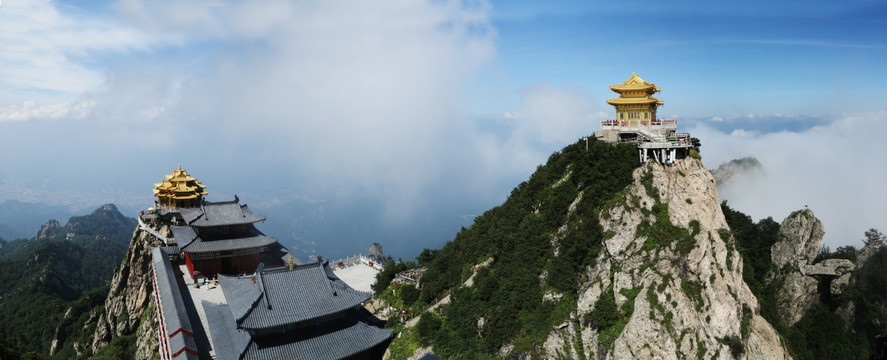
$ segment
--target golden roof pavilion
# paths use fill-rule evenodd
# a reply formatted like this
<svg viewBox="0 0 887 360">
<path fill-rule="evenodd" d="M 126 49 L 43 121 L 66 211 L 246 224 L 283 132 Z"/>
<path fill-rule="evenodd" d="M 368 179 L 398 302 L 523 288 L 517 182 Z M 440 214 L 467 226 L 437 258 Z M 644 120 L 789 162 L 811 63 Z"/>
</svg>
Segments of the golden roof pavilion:
<svg viewBox="0 0 887 360">
<path fill-rule="evenodd" d="M 206 186 L 199 182 L 196 178 L 192 177 L 179 165 L 177 170 L 174 170 L 173 173 L 165 176 L 165 180 L 159 183 L 155 183 L 155 187 L 153 193 L 157 198 L 157 205 L 175 208 L 185 208 L 199 206 L 203 196 L 209 194 L 205 191 Z"/>
<path fill-rule="evenodd" d="M 659 87 L 652 83 L 647 82 L 642 79 L 634 72 L 624 83 L 609 86 L 612 91 L 619 93 L 619 98 L 608 99 L 607 103 L 614 106 L 617 111 L 617 121 L 624 122 L 629 126 L 637 125 L 639 121 L 648 121 L 656 119 L 656 110 L 658 106 L 664 105 L 663 101 L 651 96 L 653 94 L 660 91 Z"/>
</svg>

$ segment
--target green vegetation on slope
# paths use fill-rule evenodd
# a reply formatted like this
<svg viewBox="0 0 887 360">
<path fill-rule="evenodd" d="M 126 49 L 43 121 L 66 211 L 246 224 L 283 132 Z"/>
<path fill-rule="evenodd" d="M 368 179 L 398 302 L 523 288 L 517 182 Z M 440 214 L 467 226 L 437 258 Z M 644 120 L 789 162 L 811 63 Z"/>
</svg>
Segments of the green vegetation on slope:
<svg viewBox="0 0 887 360">
<path fill-rule="evenodd" d="M 107 285 L 126 251 L 136 220 L 124 217 L 113 205 L 106 205 L 89 215 L 72 217 L 67 224 L 43 239 L 17 240 L 3 247 L 0 259 L 0 327 L 5 333 L 0 335 L 3 340 L 0 346 L 13 354 L 36 357 L 47 354 L 57 326 L 62 323 L 65 311 L 72 302 L 93 290 Z M 72 231 L 76 236 L 66 241 L 66 234 Z M 92 293 L 86 298 L 98 296 Z M 71 316 L 82 316 L 78 313 Z"/>
<path fill-rule="evenodd" d="M 776 292 L 782 285 L 782 278 L 767 279 L 767 273 L 776 270 L 770 259 L 770 248 L 778 239 L 780 225 L 768 217 L 755 224 L 750 217 L 731 208 L 724 201 L 721 206 L 743 261 L 743 278 L 759 301 L 761 314 L 782 336 L 795 359 L 852 359 L 867 358 L 869 351 L 870 342 L 877 334 L 887 332 L 887 294 L 883 289 L 887 288 L 887 247 L 883 247 L 861 268 L 852 275 L 850 284 L 841 296 L 833 297 L 828 294 L 829 280 L 820 280 L 820 301 L 813 304 L 796 324 L 789 326 L 781 321 L 777 313 Z M 834 254 L 824 247 L 816 261 L 831 258 L 843 258 L 856 260 L 857 251 L 851 246 L 839 248 Z M 835 310 L 852 302 L 854 306 L 853 322 L 845 325 L 845 321 L 835 314 Z"/>
<path fill-rule="evenodd" d="M 421 303 L 432 304 L 446 295 L 450 295 L 450 305 L 442 308 L 439 316 L 424 315 L 418 331 L 424 342 L 433 344 L 436 354 L 445 358 L 488 358 L 495 355 L 503 344 L 513 343 L 516 351 L 529 351 L 544 340 L 551 326 L 561 323 L 576 309 L 577 289 L 581 283 L 588 280 L 579 278 L 586 266 L 593 264 L 601 246 L 603 236 L 597 215 L 603 204 L 632 183 L 631 172 L 639 165 L 634 144 L 612 145 L 590 139 L 587 151 L 584 139 L 555 153 L 529 179 L 516 187 L 503 205 L 496 207 L 477 217 L 470 229 L 463 228 L 455 238 L 434 255 L 422 280 Z M 472 274 L 472 267 L 490 258 L 494 261 L 478 270 L 472 287 L 460 287 Z M 546 291 L 564 295 L 558 300 L 541 302 Z M 574 212 L 569 213 L 569 207 L 579 196 Z M 554 239 L 558 246 L 558 256 L 552 244 Z M 566 231 L 557 233 L 566 224 Z"/>
</svg>

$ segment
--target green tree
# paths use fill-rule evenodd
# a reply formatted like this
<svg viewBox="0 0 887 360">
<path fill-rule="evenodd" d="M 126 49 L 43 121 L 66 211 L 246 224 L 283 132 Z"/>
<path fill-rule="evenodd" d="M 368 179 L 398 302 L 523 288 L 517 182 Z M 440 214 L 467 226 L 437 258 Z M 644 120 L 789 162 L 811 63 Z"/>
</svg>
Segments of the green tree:
<svg viewBox="0 0 887 360">
<path fill-rule="evenodd" d="M 869 245 L 870 243 L 873 245 L 881 245 L 884 243 L 885 235 L 878 230 L 874 228 L 870 228 L 869 230 L 865 231 L 865 237 L 863 240 L 864 245 Z"/>
</svg>

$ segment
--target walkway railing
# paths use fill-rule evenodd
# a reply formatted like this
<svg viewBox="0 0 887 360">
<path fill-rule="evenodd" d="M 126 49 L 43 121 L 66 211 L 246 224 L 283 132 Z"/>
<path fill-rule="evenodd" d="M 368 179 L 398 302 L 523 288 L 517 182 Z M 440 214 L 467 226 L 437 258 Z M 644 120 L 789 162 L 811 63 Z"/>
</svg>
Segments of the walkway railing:
<svg viewBox="0 0 887 360">
<path fill-rule="evenodd" d="M 331 261 L 330 262 L 331 266 L 344 268 L 362 264 L 368 266 L 380 271 L 385 267 L 377 261 L 374 260 L 362 255 L 363 254 L 359 254 L 347 258 Z"/>
<path fill-rule="evenodd" d="M 163 241 L 167 245 L 175 245 L 176 243 L 175 239 L 171 239 L 161 234 L 155 229 L 147 225 L 143 220 L 141 216 L 139 216 L 138 219 L 139 228 L 145 231 Z"/>
</svg>

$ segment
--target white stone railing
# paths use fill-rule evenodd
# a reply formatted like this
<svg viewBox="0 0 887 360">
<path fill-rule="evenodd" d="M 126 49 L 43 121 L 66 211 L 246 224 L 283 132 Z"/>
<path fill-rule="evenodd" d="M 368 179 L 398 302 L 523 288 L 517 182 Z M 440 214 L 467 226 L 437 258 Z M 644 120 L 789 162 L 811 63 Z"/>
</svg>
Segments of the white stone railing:
<svg viewBox="0 0 887 360">
<path fill-rule="evenodd" d="M 330 261 L 331 266 L 336 267 L 349 267 L 357 265 L 363 265 L 370 266 L 375 269 L 380 271 L 383 270 L 384 266 L 378 262 L 360 254 L 346 258 Z"/>
</svg>

